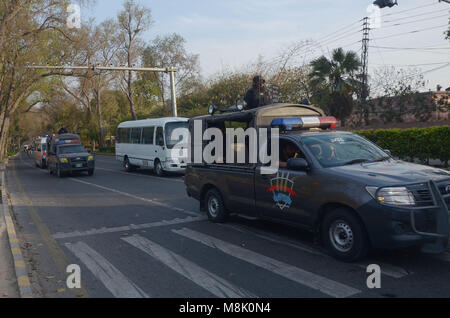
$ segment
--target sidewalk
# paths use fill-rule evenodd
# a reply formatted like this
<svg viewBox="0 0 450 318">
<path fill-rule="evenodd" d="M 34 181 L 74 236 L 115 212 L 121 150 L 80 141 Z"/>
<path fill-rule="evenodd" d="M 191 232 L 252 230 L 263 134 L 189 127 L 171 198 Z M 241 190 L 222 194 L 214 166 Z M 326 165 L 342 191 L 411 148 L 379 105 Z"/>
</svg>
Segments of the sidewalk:
<svg viewBox="0 0 450 318">
<path fill-rule="evenodd" d="M 3 212 L 2 206 L 0 203 L 0 298 L 15 298 L 20 297 L 19 294 L 16 276 L 15 272 L 15 268 L 8 237 L 7 229 Z M 0 166 L 0 174 L 5 168 L 2 163 Z M 1 184 L 1 177 L 0 182 Z M 1 201 L 1 195 L 0 198 Z"/>
</svg>

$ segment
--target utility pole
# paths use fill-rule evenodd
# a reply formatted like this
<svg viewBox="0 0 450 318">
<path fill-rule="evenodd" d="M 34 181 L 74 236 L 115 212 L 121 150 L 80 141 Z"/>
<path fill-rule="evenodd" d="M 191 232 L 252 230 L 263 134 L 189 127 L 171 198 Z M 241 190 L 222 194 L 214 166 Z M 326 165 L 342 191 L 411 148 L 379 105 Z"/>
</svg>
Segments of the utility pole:
<svg viewBox="0 0 450 318">
<path fill-rule="evenodd" d="M 158 72 L 169 73 L 170 77 L 171 99 L 172 113 L 174 117 L 177 117 L 176 87 L 175 86 L 175 74 L 178 70 L 174 67 L 162 68 L 151 68 L 129 67 L 124 67 L 104 66 L 92 65 L 90 66 L 27 66 L 27 68 L 32 69 L 38 69 L 63 70 L 67 69 L 72 70 L 91 70 L 95 72 L 96 70 L 101 71 L 124 71 L 147 72 Z"/>
<path fill-rule="evenodd" d="M 364 103 L 368 96 L 368 65 L 369 43 L 369 33 L 370 29 L 369 22 L 369 18 L 365 17 L 363 20 L 363 33 L 362 46 L 361 61 L 362 65 L 361 82 L 361 88 L 360 97 L 362 102 Z"/>
</svg>

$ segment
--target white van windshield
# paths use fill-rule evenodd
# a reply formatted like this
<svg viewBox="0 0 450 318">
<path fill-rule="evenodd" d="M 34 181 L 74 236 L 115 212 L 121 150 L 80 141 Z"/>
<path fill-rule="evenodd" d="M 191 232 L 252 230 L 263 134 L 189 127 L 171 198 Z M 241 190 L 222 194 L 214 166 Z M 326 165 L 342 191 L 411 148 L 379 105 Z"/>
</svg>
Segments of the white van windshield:
<svg viewBox="0 0 450 318">
<path fill-rule="evenodd" d="M 186 122 L 171 122 L 166 124 L 165 129 L 165 134 L 166 144 L 167 148 L 171 149 L 177 144 L 184 139 L 185 140 L 189 133 L 188 127 L 188 123 Z M 183 129 L 183 137 L 179 136 L 172 136 L 174 131 L 177 129 Z M 179 135 L 178 132 L 177 135 Z M 171 138 L 174 137 L 174 139 Z"/>
</svg>

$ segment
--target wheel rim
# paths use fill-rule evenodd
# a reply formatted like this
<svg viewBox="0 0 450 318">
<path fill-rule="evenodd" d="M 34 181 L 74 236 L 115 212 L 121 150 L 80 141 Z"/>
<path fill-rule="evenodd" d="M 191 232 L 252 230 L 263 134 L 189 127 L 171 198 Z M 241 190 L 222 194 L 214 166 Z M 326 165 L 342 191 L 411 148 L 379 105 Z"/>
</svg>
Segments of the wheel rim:
<svg viewBox="0 0 450 318">
<path fill-rule="evenodd" d="M 330 226 L 329 231 L 330 240 L 334 248 L 340 252 L 344 253 L 348 252 L 353 248 L 354 242 L 354 237 L 353 230 L 347 222 L 341 220 L 337 220 Z"/>
<path fill-rule="evenodd" d="M 161 164 L 159 161 L 156 166 L 156 171 L 158 175 L 160 175 L 162 170 Z"/>
<path fill-rule="evenodd" d="M 208 201 L 208 208 L 209 214 L 213 217 L 217 217 L 220 208 L 218 207 L 220 206 L 219 201 L 215 196 L 211 196 Z"/>
</svg>

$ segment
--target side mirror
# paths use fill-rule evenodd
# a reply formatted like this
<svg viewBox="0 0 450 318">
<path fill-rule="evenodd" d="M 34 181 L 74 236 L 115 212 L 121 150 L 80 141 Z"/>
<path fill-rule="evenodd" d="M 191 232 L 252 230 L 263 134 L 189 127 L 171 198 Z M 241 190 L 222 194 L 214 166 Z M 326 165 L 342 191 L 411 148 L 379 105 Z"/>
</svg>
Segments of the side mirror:
<svg viewBox="0 0 450 318">
<path fill-rule="evenodd" d="M 386 149 L 383 151 L 390 156 L 392 156 L 392 154 L 390 150 Z"/>
<path fill-rule="evenodd" d="M 212 104 L 211 104 L 208 109 L 208 113 L 211 115 L 215 115 L 214 114 L 217 110 L 218 109 L 217 106 L 216 106 Z"/>
<path fill-rule="evenodd" d="M 236 107 L 238 111 L 241 111 L 245 109 L 247 105 L 247 104 L 243 99 L 239 99 L 236 103 Z"/>
<path fill-rule="evenodd" d="M 288 166 L 288 169 L 298 171 L 305 171 L 309 169 L 309 165 L 307 161 L 305 159 L 301 158 L 292 158 L 287 161 Z"/>
</svg>

